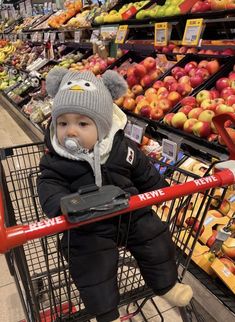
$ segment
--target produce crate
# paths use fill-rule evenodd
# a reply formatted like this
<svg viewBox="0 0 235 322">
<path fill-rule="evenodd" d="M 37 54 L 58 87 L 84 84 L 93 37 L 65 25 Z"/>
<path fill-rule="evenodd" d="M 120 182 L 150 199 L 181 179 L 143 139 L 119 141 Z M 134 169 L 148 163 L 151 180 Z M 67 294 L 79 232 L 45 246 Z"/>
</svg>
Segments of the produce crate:
<svg viewBox="0 0 235 322">
<path fill-rule="evenodd" d="M 174 133 L 178 136 L 187 139 L 187 141 L 194 142 L 200 145 L 210 149 L 213 150 L 221 151 L 223 153 L 227 153 L 227 148 L 216 141 L 212 142 L 207 140 L 206 138 L 195 136 L 194 134 L 188 133 L 180 129 L 175 128 L 166 124 L 161 120 L 158 125 L 158 129 L 161 133 L 161 130 L 166 131 L 170 133 Z M 193 91 L 190 95 L 191 96 L 196 97 L 197 94 L 202 90 L 208 90 L 212 89 L 215 85 L 217 80 L 223 77 L 227 77 L 230 71 L 232 71 L 233 66 L 235 63 L 235 57 L 230 57 L 229 59 L 225 57 L 224 60 L 228 60 L 227 61 L 218 73 L 217 73 L 210 78 L 203 84 Z M 179 109 L 183 106 L 179 102 L 171 112 L 175 113 L 179 111 Z"/>
<path fill-rule="evenodd" d="M 135 2 L 139 2 L 141 1 L 136 1 L 132 2 L 133 6 L 129 9 L 125 11 L 125 15 L 122 20 L 119 20 L 107 22 L 98 23 L 94 21 L 92 24 L 94 26 L 102 25 L 107 24 L 117 24 L 115 23 L 122 24 L 126 24 L 127 19 L 128 21 L 128 23 L 136 14 L 139 10 L 147 9 L 149 7 L 154 3 L 154 0 L 149 0 L 147 4 L 146 4 L 138 10 L 136 10 L 135 6 L 134 8 Z M 114 10 L 119 11 L 125 4 L 129 4 L 129 1 L 124 0 L 119 2 L 112 8 L 107 12 L 109 13 Z M 162 1 L 163 0 L 159 1 L 162 2 Z M 135 20 L 138 21 L 140 20 Z"/>
</svg>

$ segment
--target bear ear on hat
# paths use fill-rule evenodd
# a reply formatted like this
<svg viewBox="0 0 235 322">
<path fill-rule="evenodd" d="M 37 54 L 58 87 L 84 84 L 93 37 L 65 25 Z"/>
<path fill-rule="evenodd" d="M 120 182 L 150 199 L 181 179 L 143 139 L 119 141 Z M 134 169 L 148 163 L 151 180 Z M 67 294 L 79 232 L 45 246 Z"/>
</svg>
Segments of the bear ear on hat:
<svg viewBox="0 0 235 322">
<path fill-rule="evenodd" d="M 59 87 L 64 76 L 69 72 L 67 69 L 58 67 L 55 67 L 49 72 L 46 78 L 46 88 L 47 92 L 51 97 L 55 97 L 59 89 Z"/>
<path fill-rule="evenodd" d="M 113 99 L 114 100 L 118 99 L 119 98 L 125 94 L 127 92 L 128 86 L 126 82 L 122 76 L 118 73 L 116 71 L 108 70 L 102 75 L 102 79 L 104 84 L 108 89 L 110 92 Z"/>
</svg>

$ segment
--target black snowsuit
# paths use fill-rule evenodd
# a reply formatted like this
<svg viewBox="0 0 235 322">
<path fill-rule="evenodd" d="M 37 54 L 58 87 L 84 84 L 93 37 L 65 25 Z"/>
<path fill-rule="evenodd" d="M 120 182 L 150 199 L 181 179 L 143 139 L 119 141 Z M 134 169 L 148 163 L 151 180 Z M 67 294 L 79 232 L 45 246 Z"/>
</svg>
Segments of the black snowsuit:
<svg viewBox="0 0 235 322">
<path fill-rule="evenodd" d="M 97 315 L 114 310 L 119 304 L 119 294 L 117 284 L 117 274 L 118 256 L 117 237 L 118 217 L 107 220 L 70 230 L 70 257 L 69 261 L 71 274 L 75 283 L 79 290 L 82 299 L 89 313 Z M 149 207 L 133 212 L 131 218 L 131 226 L 128 236 L 127 248 L 133 255 L 137 261 L 141 272 L 147 285 L 158 295 L 165 294 L 177 281 L 177 272 L 174 255 L 174 247 L 166 224 L 162 222 Z M 113 146 L 108 159 L 105 164 L 101 166 L 103 185 L 112 184 L 120 187 L 132 195 L 158 189 L 168 185 L 148 159 L 135 143 L 125 137 L 123 131 L 119 130 L 114 137 Z M 87 161 L 74 161 L 59 156 L 54 150 L 47 135 L 46 143 L 49 151 L 40 161 L 41 175 L 38 180 L 38 192 L 43 211 L 50 218 L 61 214 L 60 207 L 60 198 L 76 191 L 82 186 L 94 183 L 94 175 L 91 167 Z M 126 233 L 126 228 L 130 215 L 123 214 L 121 230 L 124 238 Z M 62 242 L 64 254 L 66 258 L 68 244 L 67 240 L 68 232 L 65 232 Z M 118 317 L 112 316 L 109 321 L 113 320 Z"/>
</svg>

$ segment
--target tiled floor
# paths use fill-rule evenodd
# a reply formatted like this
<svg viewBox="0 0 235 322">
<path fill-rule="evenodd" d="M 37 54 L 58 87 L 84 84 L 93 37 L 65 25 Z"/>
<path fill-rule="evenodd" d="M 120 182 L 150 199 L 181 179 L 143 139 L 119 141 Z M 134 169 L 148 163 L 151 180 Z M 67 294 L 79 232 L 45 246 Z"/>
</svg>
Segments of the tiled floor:
<svg viewBox="0 0 235 322">
<path fill-rule="evenodd" d="M 24 314 L 17 291 L 14 280 L 10 274 L 6 263 L 4 255 L 0 255 L 0 322 L 17 322 L 24 319 Z M 29 143 L 30 141 L 29 137 L 28 137 L 8 114 L 6 110 L 2 109 L 0 105 L 0 147 L 15 146 L 15 145 Z M 169 304 L 162 300 L 163 299 L 156 298 L 156 302 L 159 306 L 164 318 L 164 321 L 169 322 L 181 322 L 182 320 L 179 315 L 178 310 L 170 307 Z M 162 321 L 157 314 L 156 310 L 152 304 L 148 302 L 144 307 L 143 311 L 149 321 L 154 322 Z M 134 322 L 140 322 L 144 321 L 143 317 L 140 314 L 131 320 Z M 120 313 L 123 314 L 123 308 Z M 134 306 L 132 310 L 135 310 Z"/>
</svg>

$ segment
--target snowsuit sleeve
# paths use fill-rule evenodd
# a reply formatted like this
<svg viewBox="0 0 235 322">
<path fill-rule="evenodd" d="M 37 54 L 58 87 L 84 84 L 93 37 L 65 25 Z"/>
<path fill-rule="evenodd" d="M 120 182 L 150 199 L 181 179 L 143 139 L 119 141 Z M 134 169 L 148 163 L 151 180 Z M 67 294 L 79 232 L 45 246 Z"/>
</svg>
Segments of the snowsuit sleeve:
<svg viewBox="0 0 235 322">
<path fill-rule="evenodd" d="M 40 164 L 40 168 L 41 174 L 37 181 L 37 186 L 40 203 L 43 210 L 46 215 L 50 218 L 61 215 L 60 203 L 60 199 L 65 196 L 71 193 L 70 191 L 69 184 L 60 174 L 53 170 L 52 166 L 48 160 L 49 157 L 46 154 L 41 160 Z"/>
</svg>

